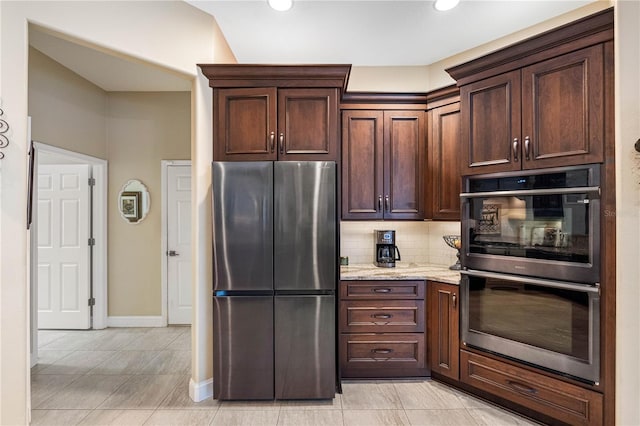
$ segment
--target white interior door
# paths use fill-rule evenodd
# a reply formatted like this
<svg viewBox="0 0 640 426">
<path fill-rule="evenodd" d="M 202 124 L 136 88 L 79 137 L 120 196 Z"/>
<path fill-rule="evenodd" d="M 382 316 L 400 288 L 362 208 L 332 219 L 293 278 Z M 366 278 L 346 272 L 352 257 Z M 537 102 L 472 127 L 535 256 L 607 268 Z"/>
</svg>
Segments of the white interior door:
<svg viewBox="0 0 640 426">
<path fill-rule="evenodd" d="M 167 284 L 168 316 L 167 320 L 169 324 L 191 324 L 192 320 L 191 258 L 191 165 L 169 165 L 167 171 L 167 265 Z"/>
<path fill-rule="evenodd" d="M 37 186 L 38 199 L 37 214 L 38 266 L 37 270 L 38 292 L 38 329 L 90 329 L 90 308 L 88 302 L 90 295 L 90 248 L 88 243 L 90 235 L 90 188 L 88 183 L 89 165 L 38 165 Z"/>
</svg>

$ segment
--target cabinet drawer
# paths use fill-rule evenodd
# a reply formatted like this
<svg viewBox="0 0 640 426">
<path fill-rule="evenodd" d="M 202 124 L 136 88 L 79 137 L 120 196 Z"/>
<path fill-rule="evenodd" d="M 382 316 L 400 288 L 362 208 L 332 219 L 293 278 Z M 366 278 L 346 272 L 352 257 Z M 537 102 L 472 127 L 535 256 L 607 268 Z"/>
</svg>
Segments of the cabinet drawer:
<svg viewBox="0 0 640 426">
<path fill-rule="evenodd" d="M 340 357 L 341 368 L 343 377 L 396 377 L 411 375 L 416 376 L 427 375 L 424 333 L 420 334 L 405 333 L 403 334 L 341 334 L 340 339 L 341 346 Z"/>
<path fill-rule="evenodd" d="M 340 292 L 340 298 L 346 299 L 424 299 L 425 291 L 425 282 L 420 280 L 410 281 L 399 280 L 385 281 L 364 281 L 358 280 L 356 281 L 341 281 Z"/>
<path fill-rule="evenodd" d="M 383 300 L 353 301 L 341 301 L 340 308 L 340 332 L 369 332 L 373 333 L 414 332 L 424 332 L 425 317 L 424 308 L 424 300 Z"/>
<path fill-rule="evenodd" d="M 574 425 L 600 425 L 603 421 L 603 396 L 596 392 L 527 370 L 496 360 L 462 350 L 460 354 L 460 380 L 465 383 L 562 421 Z"/>
</svg>

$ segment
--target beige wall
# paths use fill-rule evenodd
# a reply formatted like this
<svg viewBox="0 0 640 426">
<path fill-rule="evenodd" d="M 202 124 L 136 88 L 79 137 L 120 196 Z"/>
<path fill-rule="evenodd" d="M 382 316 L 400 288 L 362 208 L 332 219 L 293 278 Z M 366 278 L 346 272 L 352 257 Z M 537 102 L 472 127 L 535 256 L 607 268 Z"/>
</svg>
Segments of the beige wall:
<svg viewBox="0 0 640 426">
<path fill-rule="evenodd" d="M 615 148 L 616 174 L 616 212 L 607 212 L 616 216 L 617 265 L 616 330 L 616 425 L 640 425 L 640 367 L 638 361 L 640 357 L 640 259 L 640 154 L 634 148 L 634 144 L 640 137 L 640 80 L 637 73 L 640 68 L 640 2 L 625 0 L 616 3 L 616 105 L 616 144 Z"/>
<path fill-rule="evenodd" d="M 29 48 L 29 114 L 32 118 L 32 139 L 51 145 L 103 159 L 106 159 L 106 137 L 105 120 L 107 100 L 106 93 L 100 88 L 69 70 L 34 48 Z"/>
<path fill-rule="evenodd" d="M 352 66 L 347 89 L 349 91 L 378 92 L 427 92 L 429 89 L 428 74 L 429 66 L 415 66 L 395 67 L 391 66 L 381 67 Z"/>
<path fill-rule="evenodd" d="M 109 169 L 108 216 L 108 297 L 109 301 L 108 312 L 109 316 L 161 315 L 161 199 L 161 159 L 175 160 L 190 159 L 190 118 L 191 114 L 190 93 L 186 92 L 109 92 L 108 97 L 108 108 L 106 121 Z M 138 179 L 148 187 L 151 202 L 148 216 L 139 224 L 130 224 L 121 217 L 117 208 L 118 193 L 129 179 Z"/>
</svg>

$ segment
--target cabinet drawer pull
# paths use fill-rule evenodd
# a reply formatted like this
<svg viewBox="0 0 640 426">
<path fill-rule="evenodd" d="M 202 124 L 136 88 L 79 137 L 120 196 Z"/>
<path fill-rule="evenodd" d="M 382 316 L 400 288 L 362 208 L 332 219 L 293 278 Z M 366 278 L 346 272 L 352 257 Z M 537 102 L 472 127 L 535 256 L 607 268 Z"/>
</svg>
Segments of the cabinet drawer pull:
<svg viewBox="0 0 640 426">
<path fill-rule="evenodd" d="M 525 149 L 525 157 L 528 162 L 530 159 L 530 137 L 528 136 L 526 136 L 524 141 Z"/>
<path fill-rule="evenodd" d="M 515 390 L 521 393 L 532 394 L 536 394 L 537 390 L 536 389 L 521 383 L 509 380 L 508 379 L 507 384 Z"/>
<path fill-rule="evenodd" d="M 389 354 L 393 352 L 393 349 L 385 348 L 374 348 L 376 349 L 372 349 L 371 352 L 377 354 Z"/>
<path fill-rule="evenodd" d="M 453 294 L 452 297 L 453 308 L 455 309 L 457 304 L 457 299 L 456 294 Z"/>
<path fill-rule="evenodd" d="M 391 314 L 373 314 L 372 316 L 373 318 L 382 319 L 390 319 L 394 316 Z"/>
<path fill-rule="evenodd" d="M 387 212 L 390 212 L 390 199 L 389 195 L 386 195 L 385 198 L 385 207 Z"/>
<path fill-rule="evenodd" d="M 273 153 L 275 149 L 275 132 L 271 131 L 270 134 L 269 139 L 270 137 L 269 145 L 270 143 L 270 152 Z"/>
<path fill-rule="evenodd" d="M 284 154 L 284 133 L 280 133 L 279 140 L 279 148 L 280 154 Z"/>
<path fill-rule="evenodd" d="M 519 143 L 518 138 L 514 138 L 513 141 L 512 145 L 514 160 L 516 162 L 518 161 L 518 157 Z"/>
<path fill-rule="evenodd" d="M 376 210 L 381 211 L 382 211 L 382 195 L 379 195 L 378 198 L 378 209 Z"/>
<path fill-rule="evenodd" d="M 388 288 L 375 288 L 371 290 L 376 293 L 391 293 L 392 291 L 392 289 Z"/>
</svg>

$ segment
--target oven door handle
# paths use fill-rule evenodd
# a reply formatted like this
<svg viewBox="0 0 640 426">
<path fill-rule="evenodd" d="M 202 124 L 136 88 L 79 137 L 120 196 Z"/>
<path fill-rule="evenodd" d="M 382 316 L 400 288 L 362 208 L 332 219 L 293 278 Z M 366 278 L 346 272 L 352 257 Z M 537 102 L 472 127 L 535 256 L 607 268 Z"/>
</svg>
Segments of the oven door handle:
<svg viewBox="0 0 640 426">
<path fill-rule="evenodd" d="M 508 281 L 518 281 L 516 282 L 555 288 L 564 289 L 583 292 L 600 294 L 600 287 L 599 283 L 591 284 L 579 284 L 538 278 L 527 276 L 521 276 L 497 273 L 485 271 L 473 270 L 461 270 L 459 271 L 462 275 L 475 276 L 485 278 L 491 278 L 500 279 Z"/>
<path fill-rule="evenodd" d="M 491 191 L 468 193 L 461 193 L 459 198 L 475 198 L 488 197 L 511 196 L 522 196 L 545 195 L 558 195 L 567 194 L 586 193 L 592 198 L 599 198 L 600 194 L 600 187 L 596 186 L 590 187 L 582 187 L 547 189 L 516 190 L 504 191 Z"/>
</svg>

